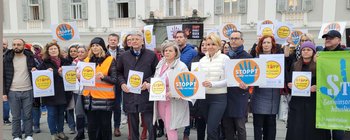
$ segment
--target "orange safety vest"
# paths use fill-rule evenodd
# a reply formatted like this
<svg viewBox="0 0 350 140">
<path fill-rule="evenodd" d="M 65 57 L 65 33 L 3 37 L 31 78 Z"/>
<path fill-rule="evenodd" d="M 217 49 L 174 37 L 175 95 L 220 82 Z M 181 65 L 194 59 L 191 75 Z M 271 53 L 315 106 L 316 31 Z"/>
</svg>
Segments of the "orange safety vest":
<svg viewBox="0 0 350 140">
<path fill-rule="evenodd" d="M 95 82 L 95 86 L 84 86 L 83 93 L 84 96 L 89 96 L 90 94 L 93 98 L 102 99 L 113 99 L 115 98 L 114 89 L 114 85 L 103 81 L 99 78 L 96 77 Z M 113 58 L 112 56 L 108 56 L 103 62 L 101 65 L 97 65 L 96 69 L 96 73 L 101 72 L 102 72 L 102 74 L 106 76 L 112 63 Z M 90 58 L 87 58 L 83 61 L 88 62 Z"/>
</svg>

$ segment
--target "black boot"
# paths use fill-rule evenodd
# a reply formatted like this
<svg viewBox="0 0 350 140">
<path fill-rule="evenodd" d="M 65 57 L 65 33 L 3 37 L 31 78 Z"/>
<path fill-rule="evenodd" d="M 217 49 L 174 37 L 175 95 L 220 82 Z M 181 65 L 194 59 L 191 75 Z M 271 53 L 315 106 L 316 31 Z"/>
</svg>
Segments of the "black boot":
<svg viewBox="0 0 350 140">
<path fill-rule="evenodd" d="M 85 137 L 84 133 L 78 133 L 76 137 L 75 136 L 74 140 L 81 140 L 85 139 Z"/>
</svg>

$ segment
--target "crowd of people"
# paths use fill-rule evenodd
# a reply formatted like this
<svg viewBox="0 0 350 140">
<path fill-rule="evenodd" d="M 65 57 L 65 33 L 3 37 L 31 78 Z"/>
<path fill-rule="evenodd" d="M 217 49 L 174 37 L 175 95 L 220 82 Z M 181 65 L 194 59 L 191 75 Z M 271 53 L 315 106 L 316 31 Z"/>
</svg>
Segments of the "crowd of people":
<svg viewBox="0 0 350 140">
<path fill-rule="evenodd" d="M 254 140 L 276 140 L 276 121 L 279 109 L 281 95 L 290 93 L 293 71 L 308 71 L 312 73 L 311 90 L 311 97 L 300 97 L 292 96 L 289 103 L 286 140 L 345 140 L 350 132 L 335 130 L 317 129 L 315 124 L 316 112 L 316 51 L 343 51 L 347 48 L 341 45 L 341 35 L 338 31 L 332 30 L 322 36 L 325 42 L 324 47 L 320 46 L 316 47 L 312 34 L 307 33 L 300 36 L 299 44 L 293 45 L 292 40 L 288 38 L 287 45 L 278 44 L 273 35 L 260 36 L 251 49 L 244 46 L 244 34 L 240 31 L 233 31 L 228 41 L 222 40 L 216 33 L 211 33 L 203 38 L 197 48 L 188 43 L 186 34 L 182 31 L 178 31 L 175 36 L 175 41 L 166 40 L 153 51 L 145 48 L 143 33 L 138 31 L 128 34 L 123 41 L 122 46 L 118 46 L 120 36 L 113 33 L 108 36 L 108 45 L 101 36 L 93 38 L 87 46 L 77 43 L 70 45 L 64 54 L 64 49 L 55 41 L 50 42 L 43 46 L 33 43 L 28 43 L 19 38 L 12 40 L 12 49 L 8 49 L 8 41 L 3 38 L 4 88 L 4 114 L 3 123 L 12 125 L 12 135 L 14 140 L 21 140 L 24 133 L 25 140 L 32 140 L 33 133 L 40 133 L 40 118 L 43 105 L 47 111 L 48 127 L 50 131 L 52 140 L 69 140 L 64 131 L 64 119 L 68 122 L 71 134 L 77 133 L 74 140 L 80 140 L 85 139 L 85 128 L 87 128 L 89 140 L 111 140 L 113 136 L 120 137 L 121 114 L 123 110 L 127 116 L 128 130 L 128 139 L 132 140 L 147 139 L 153 140 L 166 134 L 168 140 L 178 140 L 178 128 L 185 128 L 182 139 L 188 140 L 191 128 L 195 125 L 198 140 L 224 140 L 247 140 L 246 127 L 248 109 L 253 114 Z M 239 83 L 239 87 L 227 87 L 225 72 L 225 61 L 232 59 L 258 58 L 262 54 L 284 54 L 285 60 L 285 88 L 263 88 L 248 86 L 244 83 Z M 184 99 L 171 96 L 172 92 L 169 87 L 169 75 L 181 71 L 190 71 L 192 62 L 199 62 L 198 71 L 205 73 L 206 80 L 199 85 L 205 87 L 205 99 L 199 99 L 193 104 Z M 62 74 L 62 66 L 76 66 L 77 79 L 80 80 L 80 62 L 96 63 L 96 81 L 95 86 L 91 87 L 79 85 L 79 90 L 73 91 L 65 91 Z M 34 98 L 32 78 L 32 71 L 48 70 L 53 72 L 54 84 L 54 96 Z M 149 101 L 150 79 L 154 77 L 166 79 L 166 101 Z M 143 72 L 141 94 L 133 94 L 127 85 L 129 70 Z M 8 119 L 11 108 L 12 122 Z M 140 123 L 143 129 L 140 135 L 139 129 Z"/>
</svg>

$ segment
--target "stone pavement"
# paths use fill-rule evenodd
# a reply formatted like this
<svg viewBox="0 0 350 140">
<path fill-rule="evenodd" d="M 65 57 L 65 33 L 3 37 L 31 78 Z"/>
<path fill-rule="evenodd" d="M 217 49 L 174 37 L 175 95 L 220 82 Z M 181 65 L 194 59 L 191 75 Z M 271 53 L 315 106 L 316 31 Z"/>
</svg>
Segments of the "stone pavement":
<svg viewBox="0 0 350 140">
<path fill-rule="evenodd" d="M 51 138 L 47 123 L 47 115 L 42 115 L 40 126 L 41 128 L 41 133 L 35 134 L 33 136 L 34 140 L 50 140 Z M 276 140 L 283 140 L 285 139 L 286 131 L 286 127 L 285 123 L 279 120 L 277 122 L 277 131 Z M 254 138 L 253 133 L 253 129 L 252 118 L 249 118 L 249 120 L 247 124 L 246 122 L 247 136 L 247 140 L 253 140 Z M 12 140 L 11 131 L 11 126 L 6 126 L 6 124 L 3 128 L 2 132 L 4 137 L 4 140 Z M 113 135 L 113 140 L 118 140 L 116 139 L 123 140 L 127 140 L 127 125 L 122 125 L 121 128 L 122 137 L 114 137 Z M 68 134 L 69 129 L 67 124 L 65 124 L 64 129 L 64 131 L 69 138 L 71 140 L 74 138 L 75 134 Z M 190 140 L 196 140 L 196 131 L 197 130 L 193 129 L 191 131 Z M 180 129 L 178 135 L 179 133 L 179 139 L 182 139 L 183 134 L 182 136 L 183 129 Z M 158 138 L 157 140 L 165 140 L 165 139 L 164 135 L 162 138 Z M 88 140 L 87 135 L 88 134 L 85 134 L 86 138 L 86 140 Z"/>
</svg>

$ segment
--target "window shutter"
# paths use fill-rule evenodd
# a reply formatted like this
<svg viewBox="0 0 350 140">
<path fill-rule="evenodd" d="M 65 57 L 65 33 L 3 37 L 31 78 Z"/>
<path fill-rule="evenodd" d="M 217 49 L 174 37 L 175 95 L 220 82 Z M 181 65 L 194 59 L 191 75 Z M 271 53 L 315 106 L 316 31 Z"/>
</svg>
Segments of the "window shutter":
<svg viewBox="0 0 350 140">
<path fill-rule="evenodd" d="M 129 18 L 133 18 L 136 17 L 136 0 L 129 0 L 128 5 L 128 10 L 129 14 L 128 12 L 129 16 L 128 14 Z"/>
<path fill-rule="evenodd" d="M 283 12 L 287 11 L 287 0 L 277 0 L 277 7 L 276 8 L 278 9 L 275 9 L 279 12 Z"/>
<path fill-rule="evenodd" d="M 43 6 L 44 8 L 43 1 L 44 0 L 38 0 L 39 6 L 39 18 L 40 20 L 44 20 L 44 13 Z"/>
<path fill-rule="evenodd" d="M 87 18 L 88 20 L 88 4 L 87 0 L 82 0 L 81 4 L 82 2 L 81 9 L 82 13 L 81 14 L 81 18 L 86 20 Z"/>
<path fill-rule="evenodd" d="M 224 0 L 214 0 L 214 14 L 218 15 L 223 14 L 224 8 L 223 10 L 224 4 Z"/>
<path fill-rule="evenodd" d="M 350 0 L 347 0 L 347 9 L 350 9 Z"/>
<path fill-rule="evenodd" d="M 302 3 L 302 11 L 307 12 L 311 11 L 313 8 L 313 0 L 303 0 Z"/>
<path fill-rule="evenodd" d="M 63 14 L 62 12 L 63 16 L 63 19 L 67 21 L 67 20 L 71 20 L 72 19 L 71 16 L 71 4 L 70 6 L 71 0 L 62 0 L 62 10 Z"/>
<path fill-rule="evenodd" d="M 111 19 L 115 19 L 116 17 L 116 11 L 115 13 L 116 6 L 115 8 L 116 4 L 114 0 L 108 0 L 108 4 L 109 18 Z"/>
<path fill-rule="evenodd" d="M 22 0 L 22 4 L 23 16 L 23 20 L 25 21 L 29 20 L 29 9 L 28 0 Z"/>
<path fill-rule="evenodd" d="M 247 0 L 238 0 L 238 5 L 237 3 L 238 9 L 238 13 L 241 14 L 245 14 L 247 11 Z"/>
</svg>

